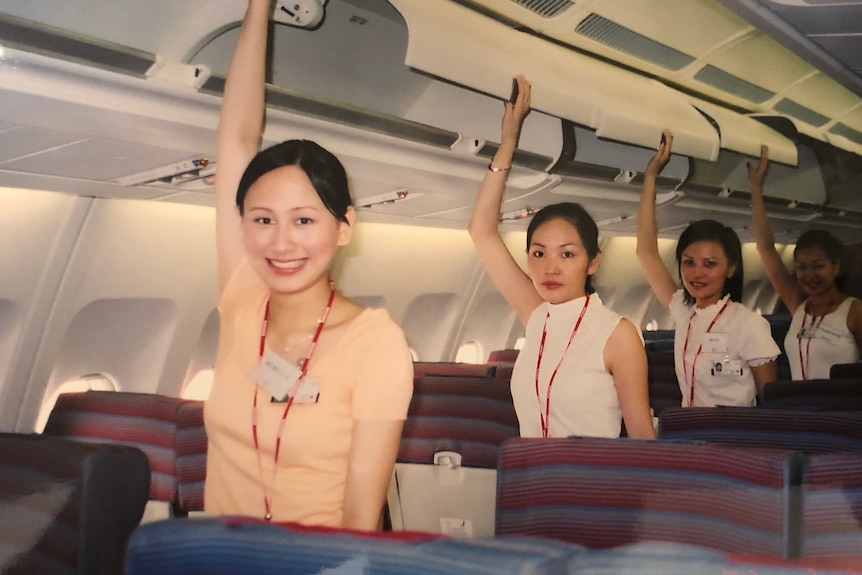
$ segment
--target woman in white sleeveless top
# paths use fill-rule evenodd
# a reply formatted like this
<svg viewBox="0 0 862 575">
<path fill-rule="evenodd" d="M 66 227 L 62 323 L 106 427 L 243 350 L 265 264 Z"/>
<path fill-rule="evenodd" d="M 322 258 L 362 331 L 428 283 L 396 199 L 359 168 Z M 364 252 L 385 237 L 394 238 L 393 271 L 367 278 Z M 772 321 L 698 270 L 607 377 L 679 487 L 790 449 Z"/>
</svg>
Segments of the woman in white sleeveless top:
<svg viewBox="0 0 862 575">
<path fill-rule="evenodd" d="M 843 248 L 840 242 L 828 232 L 821 230 L 808 230 L 799 237 L 794 250 L 795 273 L 788 272 L 774 245 L 774 237 L 768 221 L 763 195 L 763 185 L 768 163 L 768 149 L 764 146 L 758 168 L 749 167 L 749 177 L 752 205 L 752 226 L 758 250 L 768 277 L 783 302 L 793 316 L 785 341 L 785 348 L 794 380 L 829 378 L 831 365 L 859 361 L 862 348 L 862 302 L 841 292 L 836 282 L 839 275 Z"/>
<path fill-rule="evenodd" d="M 514 103 L 505 102 L 500 144 L 477 194 L 469 229 L 478 253 L 492 280 L 526 327 L 525 344 L 517 359 L 511 381 L 512 394 L 523 437 L 563 437 L 572 435 L 619 437 L 622 418 L 630 438 L 655 438 L 648 400 L 646 357 L 639 331 L 632 323 L 604 307 L 591 285 L 590 276 L 599 268 L 598 232 L 595 222 L 579 204 L 565 203 L 546 207 L 535 214 L 527 232 L 528 275 L 522 271 L 501 238 L 498 223 L 503 195 L 523 120 L 529 110 L 531 95 L 529 83 L 521 75 L 517 79 L 519 94 Z"/>
</svg>

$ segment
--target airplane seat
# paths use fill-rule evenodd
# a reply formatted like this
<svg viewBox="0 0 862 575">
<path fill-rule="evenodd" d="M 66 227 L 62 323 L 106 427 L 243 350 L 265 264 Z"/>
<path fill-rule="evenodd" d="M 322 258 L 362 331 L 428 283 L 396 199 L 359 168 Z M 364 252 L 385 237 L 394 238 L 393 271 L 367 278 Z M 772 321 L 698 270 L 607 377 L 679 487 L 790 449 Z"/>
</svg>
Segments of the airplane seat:
<svg viewBox="0 0 862 575">
<path fill-rule="evenodd" d="M 519 436 L 519 426 L 508 386 L 495 379 L 470 377 L 427 377 L 415 378 L 413 396 L 405 423 L 393 478 L 387 495 L 392 530 L 420 530 L 469 537 L 493 534 L 497 458 L 500 444 L 507 439 Z"/>
<path fill-rule="evenodd" d="M 514 364 L 519 354 L 519 350 L 515 349 L 502 349 L 500 350 L 494 350 L 489 353 L 487 362 L 490 364 Z"/>
<path fill-rule="evenodd" d="M 696 545 L 718 551 L 767 555 L 775 557 L 798 557 L 801 505 L 800 483 L 806 455 L 788 450 L 732 447 L 707 443 L 573 437 L 544 439 L 518 438 L 506 441 L 501 450 L 498 467 L 496 534 L 555 538 L 593 548 L 607 548 L 647 541 Z"/>
<path fill-rule="evenodd" d="M 862 412 L 801 412 L 792 410 L 768 409 L 749 407 L 693 407 L 693 408 L 667 408 L 659 418 L 658 434 L 660 439 L 704 441 L 729 445 L 799 450 L 809 455 L 823 453 L 848 452 L 862 452 Z"/>
<path fill-rule="evenodd" d="M 654 417 L 659 417 L 664 410 L 668 408 L 681 406 L 682 396 L 677 379 L 674 364 L 674 355 L 672 348 L 668 351 L 647 351 L 649 397 L 649 401 Z"/>
<path fill-rule="evenodd" d="M 830 379 L 851 379 L 855 378 L 862 379 L 862 362 L 853 362 L 855 363 L 835 364 L 831 366 L 829 375 Z"/>
<path fill-rule="evenodd" d="M 554 575 L 571 572 L 568 566 L 584 551 L 581 547 L 548 540 L 519 538 L 462 540 L 425 532 L 365 532 L 327 527 L 305 526 L 294 523 L 272 523 L 248 517 L 208 517 L 177 521 L 160 521 L 141 525 L 132 536 L 127 555 L 125 575 L 232 575 L 240 573 L 291 575 L 326 574 L 401 575 L 438 575 L 482 573 L 500 575 Z"/>
<path fill-rule="evenodd" d="M 85 392 L 63 394 L 59 396 L 46 425 L 44 433 L 81 441 L 127 445 L 139 448 L 148 458 L 151 471 L 150 499 L 172 504 L 172 510 L 184 515 L 184 505 L 178 499 L 177 461 L 180 438 L 184 462 L 194 458 L 192 452 L 200 447 L 199 433 L 203 433 L 202 424 L 197 432 L 191 420 L 183 419 L 182 433 L 178 423 L 186 405 L 194 401 L 154 394 L 89 390 Z"/>
<path fill-rule="evenodd" d="M 176 423 L 176 464 L 177 498 L 172 504 L 172 512 L 175 517 L 184 516 L 193 511 L 203 511 L 203 493 L 206 474 L 207 438 L 203 417 L 204 401 L 185 400 L 178 408 Z"/>
<path fill-rule="evenodd" d="M 495 374 L 495 378 L 499 381 L 504 382 L 508 384 L 511 380 L 513 372 L 514 364 L 509 365 L 505 365 L 501 364 L 496 366 Z"/>
<path fill-rule="evenodd" d="M 431 376 L 481 377 L 494 377 L 495 373 L 495 366 L 487 364 L 477 364 L 454 362 L 429 362 L 417 361 L 413 363 L 414 377 Z"/>
<path fill-rule="evenodd" d="M 800 575 L 855 572 L 860 557 L 808 558 L 802 561 L 750 554 L 722 553 L 703 547 L 673 543 L 648 541 L 607 549 L 586 549 L 580 545 L 532 537 L 502 537 L 464 540 L 423 533 L 398 532 L 376 533 L 278 523 L 267 523 L 254 518 L 214 517 L 179 521 L 160 521 L 142 525 L 133 533 L 126 556 L 126 575 L 233 575 L 240 573 L 291 575 L 323 574 L 406 575 L 492 574 L 497 575 L 627 575 L 660 573 L 666 575 L 749 573 Z"/>
<path fill-rule="evenodd" d="M 862 411 L 862 378 L 846 379 L 781 380 L 765 384 L 763 389 L 760 406 L 766 408 L 792 409 L 816 411 Z"/>
<path fill-rule="evenodd" d="M 862 458 L 857 454 L 835 453 L 818 455 L 811 457 L 805 474 L 803 528 L 803 557 L 856 557 L 855 567 L 862 565 L 862 493 Z"/>
<path fill-rule="evenodd" d="M 150 474 L 147 457 L 141 450 L 130 446 L 83 443 L 49 435 L 0 433 L 0 574 L 75 575 L 121 575 L 123 570 L 125 548 L 132 533 L 141 520 L 148 497 Z"/>
</svg>

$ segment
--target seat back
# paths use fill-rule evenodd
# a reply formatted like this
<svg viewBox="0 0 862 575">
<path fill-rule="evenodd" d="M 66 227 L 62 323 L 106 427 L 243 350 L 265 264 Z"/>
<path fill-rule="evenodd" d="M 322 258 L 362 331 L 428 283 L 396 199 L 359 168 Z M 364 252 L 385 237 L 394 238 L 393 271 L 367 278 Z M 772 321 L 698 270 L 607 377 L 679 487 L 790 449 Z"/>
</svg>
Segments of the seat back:
<svg viewBox="0 0 862 575">
<path fill-rule="evenodd" d="M 493 377 L 495 373 L 495 366 L 487 364 L 476 364 L 453 362 L 413 362 L 414 377 L 433 376 L 477 377 Z"/>
<path fill-rule="evenodd" d="M 841 557 L 862 555 L 862 455 L 842 453 L 817 455 L 810 458 L 805 480 L 804 505 L 803 557 Z"/>
<path fill-rule="evenodd" d="M 403 432 L 393 480 L 390 486 L 388 501 L 392 526 L 395 530 L 418 530 L 466 536 L 493 535 L 497 454 L 503 441 L 520 433 L 508 385 L 492 378 L 444 377 L 421 377 L 414 380 L 414 392 Z"/>
<path fill-rule="evenodd" d="M 772 408 L 787 408 L 817 411 L 862 411 L 862 379 L 820 379 L 800 381 L 779 380 L 765 384 L 761 395 L 761 406 Z"/>
<path fill-rule="evenodd" d="M 487 362 L 490 364 L 514 364 L 521 350 L 513 349 L 503 349 L 501 350 L 490 351 Z"/>
<path fill-rule="evenodd" d="M 496 535 L 529 535 L 555 538 L 599 549 L 643 541 L 659 541 L 698 545 L 720 551 L 794 557 L 799 555 L 800 529 L 798 521 L 788 520 L 801 514 L 801 498 L 799 491 L 805 456 L 791 451 L 733 447 L 720 445 L 623 439 L 586 438 L 532 439 L 520 438 L 507 441 L 502 448 L 498 470 Z"/>
<path fill-rule="evenodd" d="M 830 369 L 830 379 L 862 379 L 862 362 L 853 362 L 855 363 L 837 364 L 832 365 Z"/>
<path fill-rule="evenodd" d="M 176 423 L 176 467 L 177 499 L 172 503 L 174 516 L 186 515 L 192 511 L 203 511 L 204 482 L 206 477 L 207 437 L 204 425 L 203 415 L 204 401 L 185 400 L 178 408 Z"/>
<path fill-rule="evenodd" d="M 122 574 L 124 551 L 130 535 L 141 520 L 148 497 L 150 473 L 146 456 L 140 450 L 127 446 L 86 444 L 53 436 L 1 433 L 0 438 L 0 573 L 18 573 L 100 575 L 118 575 Z"/>
<path fill-rule="evenodd" d="M 186 521 L 161 521 L 142 525 L 134 534 L 129 546 L 125 575 L 233 575 L 240 573 L 291 575 L 323 574 L 406 575 L 492 574 L 497 575 L 557 575 L 568 572 L 569 565 L 583 550 L 575 546 L 549 541 L 518 539 L 500 540 L 458 540 L 425 533 L 371 533 L 327 528 L 277 524 L 246 518 L 206 518 Z"/>
<path fill-rule="evenodd" d="M 189 407 L 191 416 L 181 416 L 184 407 L 201 403 L 154 394 L 102 391 L 61 394 L 49 417 L 44 433 L 81 441 L 127 445 L 139 448 L 148 458 L 151 471 L 150 499 L 170 503 L 174 512 L 180 515 L 187 514 L 188 508 L 180 504 L 177 477 L 178 442 L 185 462 L 193 461 L 198 475 L 201 461 L 205 463 L 206 439 L 201 416 L 193 416 L 194 408 Z M 183 420 L 182 432 L 178 435 L 178 423 Z M 197 506 L 196 500 L 187 496 L 187 500 Z"/>
<path fill-rule="evenodd" d="M 803 412 L 791 410 L 767 409 L 748 407 L 695 407 L 695 408 L 668 408 L 659 417 L 659 438 L 705 441 L 730 445 L 774 448 L 798 450 L 808 454 L 843 452 L 862 452 L 862 412 Z"/>
<path fill-rule="evenodd" d="M 682 397 L 675 371 L 673 349 L 669 351 L 647 351 L 649 404 L 653 411 L 653 415 L 657 417 L 667 408 L 681 406 Z"/>
</svg>

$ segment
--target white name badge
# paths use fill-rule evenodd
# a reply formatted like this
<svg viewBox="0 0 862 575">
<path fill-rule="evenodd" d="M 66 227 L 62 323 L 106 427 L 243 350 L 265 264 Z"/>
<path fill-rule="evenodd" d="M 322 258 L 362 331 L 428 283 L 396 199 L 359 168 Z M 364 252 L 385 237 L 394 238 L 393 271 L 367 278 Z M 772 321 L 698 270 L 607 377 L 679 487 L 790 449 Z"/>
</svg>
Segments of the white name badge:
<svg viewBox="0 0 862 575">
<path fill-rule="evenodd" d="M 251 375 L 252 379 L 272 396 L 275 401 L 285 401 L 293 387 L 301 375 L 301 370 L 284 358 L 267 347 L 257 367 Z"/>
<path fill-rule="evenodd" d="M 737 376 L 741 376 L 743 369 L 741 360 L 735 360 L 726 359 L 713 362 L 711 370 L 711 374 L 714 376 L 728 377 Z"/>
<path fill-rule="evenodd" d="M 706 333 L 703 340 L 703 347 L 702 351 L 705 353 L 714 353 L 727 354 L 728 347 L 727 340 L 727 333 Z"/>
</svg>

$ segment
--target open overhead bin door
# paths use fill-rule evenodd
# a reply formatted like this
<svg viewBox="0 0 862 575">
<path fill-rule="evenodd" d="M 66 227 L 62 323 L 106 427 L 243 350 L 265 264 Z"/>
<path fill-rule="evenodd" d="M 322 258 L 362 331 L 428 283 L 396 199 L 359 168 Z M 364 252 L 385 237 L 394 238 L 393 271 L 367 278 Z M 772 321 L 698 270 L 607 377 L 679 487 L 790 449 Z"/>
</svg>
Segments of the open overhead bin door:
<svg viewBox="0 0 862 575">
<path fill-rule="evenodd" d="M 449 1 L 390 0 L 407 22 L 409 33 L 408 47 L 405 63 L 412 67 L 456 83 L 503 98 L 508 97 L 512 77 L 520 73 L 525 74 L 533 86 L 533 108 L 594 129 L 598 136 L 651 148 L 656 148 L 663 129 L 670 128 L 674 133 L 675 151 L 681 154 L 712 161 L 718 156 L 719 138 L 714 128 L 687 100 L 683 94 L 656 81 L 513 29 L 474 11 Z"/>
</svg>

